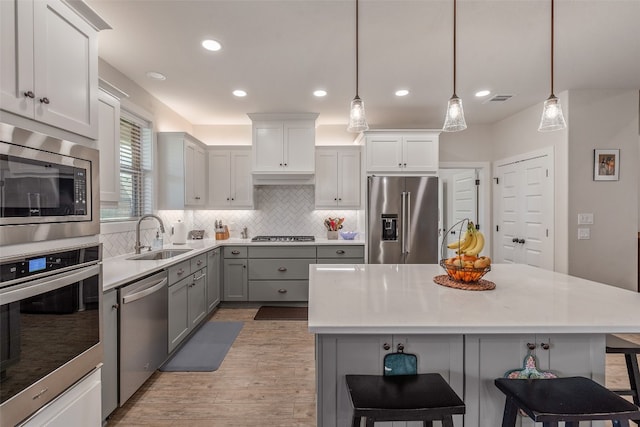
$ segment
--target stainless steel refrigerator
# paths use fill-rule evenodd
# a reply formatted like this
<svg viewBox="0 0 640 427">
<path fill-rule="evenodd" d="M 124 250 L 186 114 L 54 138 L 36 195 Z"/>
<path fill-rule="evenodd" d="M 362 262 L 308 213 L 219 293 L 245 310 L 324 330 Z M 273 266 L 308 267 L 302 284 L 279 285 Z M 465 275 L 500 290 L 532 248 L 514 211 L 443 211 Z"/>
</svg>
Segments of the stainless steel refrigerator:
<svg viewBox="0 0 640 427">
<path fill-rule="evenodd" d="M 370 176 L 368 180 L 367 207 L 368 217 L 367 230 L 368 262 L 375 264 L 413 264 L 438 262 L 438 221 L 439 217 L 438 198 L 438 177 L 428 177 Z"/>
</svg>

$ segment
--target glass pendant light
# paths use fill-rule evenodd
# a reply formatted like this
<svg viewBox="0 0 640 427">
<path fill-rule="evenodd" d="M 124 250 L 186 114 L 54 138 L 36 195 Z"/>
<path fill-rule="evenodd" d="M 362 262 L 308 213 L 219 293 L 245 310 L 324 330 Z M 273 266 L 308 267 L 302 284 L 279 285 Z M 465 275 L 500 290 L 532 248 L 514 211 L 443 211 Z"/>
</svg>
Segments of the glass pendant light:
<svg viewBox="0 0 640 427">
<path fill-rule="evenodd" d="M 359 69 L 358 65 L 359 60 L 358 39 L 358 0 L 356 0 L 356 94 L 351 103 L 349 124 L 347 130 L 347 131 L 356 133 L 365 131 L 369 129 L 365 115 L 364 103 L 358 95 L 359 81 L 358 82 L 359 74 Z"/>
<path fill-rule="evenodd" d="M 543 112 L 538 130 L 542 132 L 566 129 L 566 125 L 559 99 L 554 94 L 554 0 L 551 0 L 551 93 L 547 100 L 544 103 Z"/>
<path fill-rule="evenodd" d="M 450 132 L 462 131 L 467 128 L 464 116 L 462 101 L 456 94 L 456 29 L 457 1 L 453 0 L 454 4 L 453 38 L 453 94 L 449 101 L 443 129 L 443 131 Z"/>
</svg>

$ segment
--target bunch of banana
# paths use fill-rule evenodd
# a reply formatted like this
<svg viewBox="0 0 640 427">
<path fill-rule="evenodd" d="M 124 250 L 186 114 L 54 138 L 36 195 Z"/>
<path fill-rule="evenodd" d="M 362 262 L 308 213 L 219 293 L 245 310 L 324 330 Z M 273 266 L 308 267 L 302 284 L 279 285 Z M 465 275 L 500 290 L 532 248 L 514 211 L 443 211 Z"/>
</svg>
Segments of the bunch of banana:
<svg viewBox="0 0 640 427">
<path fill-rule="evenodd" d="M 460 255 L 476 256 L 481 252 L 484 247 L 485 241 L 484 235 L 476 229 L 472 222 L 469 222 L 465 233 L 462 238 L 446 246 L 450 249 L 454 249 Z"/>
</svg>

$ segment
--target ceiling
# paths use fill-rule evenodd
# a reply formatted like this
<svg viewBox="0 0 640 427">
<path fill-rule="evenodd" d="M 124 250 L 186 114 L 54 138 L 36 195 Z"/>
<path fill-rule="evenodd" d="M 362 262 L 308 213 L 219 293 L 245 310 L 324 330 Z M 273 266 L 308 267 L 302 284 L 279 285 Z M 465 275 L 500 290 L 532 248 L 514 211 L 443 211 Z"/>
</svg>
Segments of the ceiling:
<svg viewBox="0 0 640 427">
<path fill-rule="evenodd" d="M 99 56 L 134 81 L 194 125 L 249 124 L 248 112 L 319 112 L 318 124 L 347 124 L 350 100 L 355 96 L 355 0 L 85 0 L 114 28 L 99 34 Z M 360 0 L 359 41 L 360 67 L 359 96 L 364 100 L 370 128 L 442 128 L 447 101 L 452 94 L 453 44 L 453 0 Z M 458 0 L 457 71 L 457 94 L 462 98 L 468 125 L 491 123 L 537 103 L 541 104 L 550 94 L 550 0 Z M 555 94 L 570 89 L 640 89 L 640 0 L 556 0 L 555 24 Z M 204 51 L 199 42 L 208 37 L 220 41 L 223 49 L 217 52 Z M 161 72 L 168 78 L 163 81 L 152 80 L 145 76 L 147 71 Z M 492 95 L 514 95 L 506 102 L 486 102 Z M 481 99 L 473 95 L 480 89 L 489 89 L 493 94 Z M 243 89 L 249 94 L 242 99 L 232 95 L 233 89 Z M 329 93 L 321 99 L 313 96 L 312 91 L 323 88 Z M 395 97 L 394 91 L 408 88 L 409 96 Z"/>
</svg>

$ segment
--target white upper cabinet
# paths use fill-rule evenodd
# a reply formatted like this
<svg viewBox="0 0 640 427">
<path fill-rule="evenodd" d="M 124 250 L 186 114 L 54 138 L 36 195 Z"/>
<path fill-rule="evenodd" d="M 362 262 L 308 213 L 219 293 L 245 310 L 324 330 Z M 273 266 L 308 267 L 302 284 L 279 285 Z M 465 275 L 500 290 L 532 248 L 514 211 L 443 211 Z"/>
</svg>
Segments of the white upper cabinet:
<svg viewBox="0 0 640 427">
<path fill-rule="evenodd" d="M 251 173 L 251 147 L 216 147 L 209 150 L 209 162 L 208 166 L 209 172 L 209 188 L 208 207 L 216 209 L 252 209 L 254 204 L 254 192 Z"/>
<path fill-rule="evenodd" d="M 366 148 L 366 158 L 367 172 L 412 173 L 437 173 L 439 161 L 439 131 L 399 131 L 373 131 L 365 132 L 364 137 Z"/>
<path fill-rule="evenodd" d="M 99 132 L 98 145 L 100 153 L 100 202 L 118 202 L 120 197 L 120 181 L 119 176 L 120 166 L 119 155 L 120 157 L 119 146 L 120 103 L 118 99 L 101 90 L 99 93 Z"/>
<path fill-rule="evenodd" d="M 98 42 L 96 29 L 65 4 L 57 0 L 1 0 L 0 4 L 1 28 L 1 60 L 0 101 L 1 109 L 43 123 L 93 139 L 98 139 Z"/>
<path fill-rule="evenodd" d="M 254 174 L 276 174 L 280 175 L 295 174 L 313 174 L 315 165 L 315 120 L 318 114 L 249 114 L 253 124 L 253 156 L 252 169 Z"/>
<path fill-rule="evenodd" d="M 158 181 L 159 185 L 158 192 L 158 209 L 182 209 L 186 207 L 204 207 L 206 202 L 206 184 L 207 178 L 205 145 L 188 134 L 181 132 L 162 132 L 157 134 L 158 160 Z"/>
<path fill-rule="evenodd" d="M 360 165 L 360 146 L 356 147 L 318 147 L 316 151 L 315 208 L 360 208 L 360 190 L 361 186 Z"/>
</svg>

